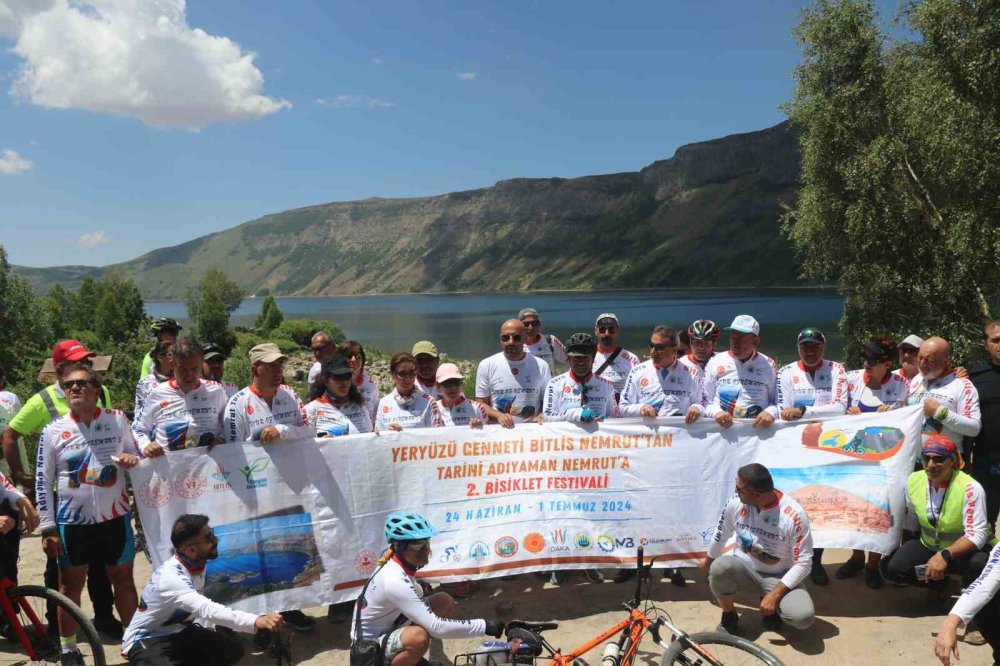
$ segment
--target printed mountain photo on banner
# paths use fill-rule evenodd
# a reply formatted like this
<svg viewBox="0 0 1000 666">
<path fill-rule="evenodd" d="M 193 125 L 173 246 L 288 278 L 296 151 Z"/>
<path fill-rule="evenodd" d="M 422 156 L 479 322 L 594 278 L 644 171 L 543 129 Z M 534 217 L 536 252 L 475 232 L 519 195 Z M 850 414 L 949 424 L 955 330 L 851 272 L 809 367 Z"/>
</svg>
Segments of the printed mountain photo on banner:
<svg viewBox="0 0 1000 666">
<path fill-rule="evenodd" d="M 861 463 L 840 463 L 807 468 L 770 468 L 776 488 L 794 497 L 809 515 L 811 529 L 830 530 L 846 530 L 871 533 L 887 533 L 892 525 L 892 518 L 889 512 L 889 488 L 888 475 L 881 465 Z"/>
</svg>

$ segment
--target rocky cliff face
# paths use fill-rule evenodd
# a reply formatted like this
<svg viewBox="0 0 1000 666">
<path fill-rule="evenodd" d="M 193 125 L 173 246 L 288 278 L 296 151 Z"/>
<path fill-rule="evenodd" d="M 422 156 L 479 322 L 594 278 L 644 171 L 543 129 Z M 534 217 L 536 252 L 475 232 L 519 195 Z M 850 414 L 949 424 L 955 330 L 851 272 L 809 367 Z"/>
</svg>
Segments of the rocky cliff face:
<svg viewBox="0 0 1000 666">
<path fill-rule="evenodd" d="M 656 162 L 637 172 L 564 179 L 511 179 L 483 189 L 410 199 L 373 199 L 313 206 L 268 216 L 173 247 L 160 249 L 120 265 L 150 298 L 182 297 L 185 288 L 214 266 L 222 268 L 251 294 L 267 290 L 278 295 L 326 295 L 356 293 L 467 290 L 576 289 L 710 286 L 761 286 L 794 284 L 798 269 L 789 246 L 779 233 L 780 204 L 795 197 L 799 167 L 794 135 L 785 123 L 769 129 L 685 146 L 669 159 Z M 67 267 L 58 269 L 32 269 L 27 275 L 43 291 L 55 278 L 65 280 L 94 269 Z"/>
</svg>

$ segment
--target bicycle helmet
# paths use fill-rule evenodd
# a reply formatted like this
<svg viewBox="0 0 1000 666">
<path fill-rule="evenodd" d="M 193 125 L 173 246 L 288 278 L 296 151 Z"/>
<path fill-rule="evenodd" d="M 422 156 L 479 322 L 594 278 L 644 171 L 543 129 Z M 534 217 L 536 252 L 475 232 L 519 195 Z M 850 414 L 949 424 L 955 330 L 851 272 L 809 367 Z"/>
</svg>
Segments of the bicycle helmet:
<svg viewBox="0 0 1000 666">
<path fill-rule="evenodd" d="M 393 513 L 386 518 L 385 529 L 385 535 L 388 542 L 427 539 L 439 534 L 422 515 L 415 513 Z"/>
<path fill-rule="evenodd" d="M 568 339 L 565 346 L 567 350 L 574 347 L 578 347 L 591 348 L 596 350 L 597 342 L 591 334 L 584 332 L 580 332 L 571 335 Z"/>
<path fill-rule="evenodd" d="M 691 340 L 717 340 L 720 336 L 720 329 L 714 321 L 706 319 L 700 319 L 693 322 L 688 329 L 688 334 Z"/>
<path fill-rule="evenodd" d="M 161 317 L 152 321 L 150 325 L 150 329 L 154 334 L 163 331 L 171 331 L 175 333 L 179 332 L 183 328 L 174 318 Z"/>
</svg>

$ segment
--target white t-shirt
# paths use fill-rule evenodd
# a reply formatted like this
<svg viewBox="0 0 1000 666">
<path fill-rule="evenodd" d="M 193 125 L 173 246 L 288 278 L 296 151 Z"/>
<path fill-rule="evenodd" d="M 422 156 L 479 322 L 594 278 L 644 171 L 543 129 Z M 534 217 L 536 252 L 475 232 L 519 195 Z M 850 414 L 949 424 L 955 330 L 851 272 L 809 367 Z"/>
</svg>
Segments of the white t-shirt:
<svg viewBox="0 0 1000 666">
<path fill-rule="evenodd" d="M 21 403 L 18 397 L 14 393 L 4 390 L 0 392 L 0 433 L 4 430 L 9 422 L 17 413 L 21 408 Z M 22 469 L 27 473 L 29 468 L 26 464 L 26 457 L 24 451 L 24 438 L 19 437 L 18 442 L 21 453 L 22 465 Z M 6 476 L 9 475 L 9 467 L 4 457 L 0 454 L 0 473 Z"/>
<path fill-rule="evenodd" d="M 640 363 L 640 359 L 630 351 L 622 349 L 616 358 L 601 372 L 600 377 L 611 382 L 616 393 L 621 393 L 624 388 L 625 382 L 632 369 Z M 595 374 L 610 356 L 614 354 L 614 349 L 604 352 L 598 346 L 592 369 Z"/>
<path fill-rule="evenodd" d="M 840 415 L 845 413 L 847 405 L 846 372 L 843 366 L 835 361 L 825 360 L 812 372 L 808 371 L 801 360 L 782 367 L 777 376 L 777 404 L 779 411 L 789 408 L 804 409 L 804 417 L 818 417 Z"/>
<path fill-rule="evenodd" d="M 306 415 L 304 406 L 294 389 L 286 385 L 279 385 L 270 407 L 254 387 L 250 385 L 240 391 L 229 400 L 225 412 L 223 426 L 225 436 L 228 442 L 237 442 L 259 440 L 260 434 L 266 427 L 275 426 L 282 440 L 314 436 L 314 431 Z"/>
<path fill-rule="evenodd" d="M 181 390 L 173 378 L 152 390 L 145 402 L 145 407 L 141 414 L 137 414 L 133 429 L 140 450 L 144 450 L 153 440 L 165 450 L 171 451 L 200 446 L 213 446 L 217 439 L 223 439 L 223 418 L 228 400 L 222 384 L 208 380 L 199 380 L 199 386 L 187 392 Z"/>
<path fill-rule="evenodd" d="M 511 361 L 501 352 L 482 360 L 477 369 L 476 380 L 476 398 L 490 398 L 492 407 L 499 412 L 510 414 L 518 421 L 526 421 L 534 418 L 540 413 L 545 386 L 551 378 L 548 365 L 542 360 L 530 354 L 525 354 L 520 361 Z"/>
<path fill-rule="evenodd" d="M 778 413 L 776 402 L 776 369 L 774 361 L 765 355 L 755 351 L 745 362 L 737 359 L 727 350 L 715 355 L 706 365 L 704 388 L 707 415 L 714 418 L 718 413 L 726 411 L 738 418 L 754 418 L 762 411 L 766 411 L 777 419 Z"/>
<path fill-rule="evenodd" d="M 685 415 L 692 404 L 703 410 L 701 403 L 703 395 L 701 373 L 699 369 L 678 359 L 668 368 L 660 368 L 650 359 L 633 368 L 628 377 L 621 395 L 619 410 L 621 416 L 639 416 L 642 405 L 649 405 L 655 408 L 658 416 Z"/>
<path fill-rule="evenodd" d="M 565 348 L 562 342 L 555 335 L 540 335 L 535 342 L 531 342 L 525 341 L 524 350 L 528 353 L 546 362 L 549 367 L 550 375 L 555 375 L 555 363 L 565 365 L 568 361 Z"/>
<path fill-rule="evenodd" d="M 543 409 L 544 421 L 562 421 L 581 422 L 584 408 L 589 407 L 593 418 L 598 419 L 614 418 L 618 416 L 614 387 L 609 381 L 591 374 L 581 383 L 570 371 L 551 379 L 546 388 Z M 586 392 L 586 404 L 583 403 L 583 393 Z"/>
<path fill-rule="evenodd" d="M 414 388 L 410 396 L 404 398 L 394 389 L 388 394 L 380 399 L 376 417 L 375 426 L 376 430 L 385 431 L 391 423 L 398 423 L 403 429 L 441 427 L 442 420 L 434 398 Z"/>
<path fill-rule="evenodd" d="M 323 395 L 308 403 L 305 407 L 309 422 L 314 427 L 316 436 L 336 436 L 369 433 L 373 431 L 373 425 L 370 414 L 366 405 L 351 402 L 341 405 L 337 405 L 330 401 L 327 395 Z"/>
<path fill-rule="evenodd" d="M 857 406 L 861 412 L 873 412 L 883 405 L 889 405 L 895 408 L 902 406 L 905 402 L 908 392 L 908 383 L 903 375 L 895 373 L 886 373 L 879 388 L 873 390 L 867 386 L 868 382 L 868 374 L 866 370 L 860 369 L 847 372 L 847 380 L 848 406 Z"/>
<path fill-rule="evenodd" d="M 441 417 L 444 426 L 461 426 L 468 425 L 472 419 L 480 419 L 484 425 L 488 420 L 484 404 L 474 401 L 470 401 L 463 396 L 455 405 L 447 406 L 443 398 L 437 401 L 437 407 Z"/>
</svg>

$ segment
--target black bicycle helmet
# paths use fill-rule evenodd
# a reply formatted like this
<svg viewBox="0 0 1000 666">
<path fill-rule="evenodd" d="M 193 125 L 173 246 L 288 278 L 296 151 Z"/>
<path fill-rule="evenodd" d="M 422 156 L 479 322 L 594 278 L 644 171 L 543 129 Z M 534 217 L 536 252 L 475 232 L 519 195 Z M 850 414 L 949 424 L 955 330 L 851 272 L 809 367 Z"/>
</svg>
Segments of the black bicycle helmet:
<svg viewBox="0 0 1000 666">
<path fill-rule="evenodd" d="M 160 317 L 152 321 L 150 325 L 150 330 L 155 334 L 164 331 L 171 331 L 176 333 L 182 330 L 183 328 L 175 319 L 166 317 Z"/>
<path fill-rule="evenodd" d="M 714 321 L 707 319 L 700 319 L 693 322 L 688 329 L 688 334 L 691 340 L 717 340 L 720 336 L 720 329 Z"/>
<path fill-rule="evenodd" d="M 568 339 L 565 346 L 567 353 L 574 349 L 583 349 L 591 354 L 596 353 L 597 343 L 595 339 L 591 334 L 584 332 L 581 332 L 572 334 Z"/>
</svg>

